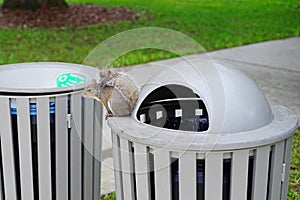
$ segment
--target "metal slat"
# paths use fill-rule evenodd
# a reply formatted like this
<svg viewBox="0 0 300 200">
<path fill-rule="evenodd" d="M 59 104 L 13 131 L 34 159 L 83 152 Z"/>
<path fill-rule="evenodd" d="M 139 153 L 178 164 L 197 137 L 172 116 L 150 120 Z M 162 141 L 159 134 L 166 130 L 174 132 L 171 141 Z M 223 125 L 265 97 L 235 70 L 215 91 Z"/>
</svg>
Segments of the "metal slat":
<svg viewBox="0 0 300 200">
<path fill-rule="evenodd" d="M 84 196 L 83 200 L 91 200 L 93 197 L 93 154 L 92 156 L 93 150 L 93 139 L 94 120 L 93 122 L 94 116 L 94 99 L 90 99 L 86 98 L 84 100 L 84 114 L 83 119 L 84 123 L 83 142 L 84 146 L 83 153 L 83 162 L 84 160 L 83 167 L 84 172 L 83 177 L 83 196 Z"/>
<path fill-rule="evenodd" d="M 102 119 L 103 113 L 103 108 L 101 103 L 97 101 L 95 101 L 94 106 L 95 104 L 94 113 L 94 141 L 94 146 L 93 150 L 94 160 L 94 173 L 93 178 L 94 176 L 94 181 L 93 186 L 94 184 L 94 190 L 93 188 L 94 195 L 93 199 L 95 200 L 99 200 L 101 196 L 101 154 L 102 146 L 103 126 L 103 117 Z"/>
<path fill-rule="evenodd" d="M 115 179 L 116 195 L 116 199 L 119 200 L 123 200 L 123 187 L 122 182 L 123 182 L 121 169 L 121 165 L 120 148 L 120 144 L 118 136 L 116 134 L 112 133 L 112 147 L 113 153 L 114 171 Z"/>
<path fill-rule="evenodd" d="M 281 183 L 282 177 L 282 168 L 284 156 L 284 141 L 281 141 L 283 142 L 276 143 L 272 151 L 272 158 L 270 176 L 269 195 L 269 200 L 277 199 L 277 198 L 281 196 L 281 189 L 282 181 Z"/>
<path fill-rule="evenodd" d="M 233 200 L 247 200 L 247 192 L 248 172 L 249 154 L 249 150 L 240 150 L 242 151 L 237 151 L 233 152 L 232 159 L 231 180 L 231 184 L 230 199 Z"/>
<path fill-rule="evenodd" d="M 51 180 L 51 149 L 50 144 L 51 140 L 50 131 L 50 123 L 49 102 L 49 98 L 45 97 L 39 97 L 41 98 L 37 98 L 37 137 L 38 141 L 37 145 L 38 149 L 38 165 L 39 187 L 39 199 L 47 200 L 51 200 L 52 199 Z"/>
<path fill-rule="evenodd" d="M 281 200 L 285 200 L 287 198 L 288 190 L 288 183 L 285 183 L 289 181 L 290 167 L 290 165 L 292 157 L 292 149 L 293 137 L 289 137 L 285 142 L 285 151 L 284 158 L 285 168 L 283 172 L 282 178 L 283 184 L 281 195 Z"/>
<path fill-rule="evenodd" d="M 34 199 L 33 182 L 32 156 L 31 135 L 30 119 L 29 100 L 28 98 L 18 98 L 16 100 L 17 106 L 17 110 L 18 132 L 19 151 L 20 161 L 20 171 L 21 193 L 21 198 L 24 199 Z"/>
<path fill-rule="evenodd" d="M 2 183 L 3 183 L 3 177 L 2 179 L 3 175 L 3 173 L 4 172 L 0 171 L 0 177 L 1 175 L 0 182 L 0 189 L 1 187 L 0 194 L 0 200 L 4 200 L 4 196 L 2 195 L 4 195 L 4 191 L 2 190 L 4 186 Z M 0 139 L 1 141 L 1 137 Z M 2 160 L 1 161 L 2 163 Z"/>
<path fill-rule="evenodd" d="M 57 98 L 56 96 L 55 109 L 55 125 L 56 131 L 55 129 L 56 155 L 56 196 L 57 194 L 56 199 L 59 200 L 64 200 L 68 199 L 68 138 L 67 117 L 68 101 L 67 96 L 58 96 Z"/>
<path fill-rule="evenodd" d="M 197 188 L 196 184 L 197 180 L 196 179 L 197 175 L 196 160 L 196 154 L 194 153 L 189 153 L 185 152 L 179 159 L 179 190 L 180 200 L 185 200 L 187 199 L 192 200 L 196 200 L 197 196 L 195 195 L 197 194 L 196 189 Z"/>
<path fill-rule="evenodd" d="M 171 166 L 170 152 L 166 150 L 161 149 L 157 149 L 154 153 L 154 161 L 155 181 L 155 199 L 158 200 L 171 200 L 171 169 L 170 164 Z"/>
<path fill-rule="evenodd" d="M 0 171 L 0 177 L 1 175 L 0 182 L 0 186 L 1 190 L 0 191 L 0 200 L 4 200 L 4 196 L 2 195 L 4 195 L 4 191 L 1 189 L 5 186 L 1 183 L 3 183 L 3 173 L 4 172 Z M 0 139 L 1 141 L 1 137 Z M 2 163 L 2 160 L 1 161 Z"/>
<path fill-rule="evenodd" d="M 0 119 L 1 123 L 0 127 L 2 154 L 3 176 L 4 187 L 4 191 L 6 199 L 12 200 L 16 200 L 17 199 L 16 192 L 16 184 L 15 165 L 14 156 L 12 131 L 10 106 L 9 99 L 7 98 L 0 97 L 0 105 L 2 106 L 0 110 Z"/>
<path fill-rule="evenodd" d="M 136 181 L 137 191 L 137 199 L 140 200 L 150 200 L 151 198 L 150 185 L 150 168 L 149 153 L 146 146 L 136 143 L 135 144 L 134 148 L 135 164 Z"/>
<path fill-rule="evenodd" d="M 81 200 L 82 196 L 82 140 L 81 142 L 82 136 L 82 112 L 81 95 L 79 94 L 72 94 L 71 97 L 71 107 L 72 121 L 71 125 L 70 146 L 70 151 L 71 156 L 70 161 L 70 177 L 70 189 L 71 187 L 70 199 L 75 200 Z"/>
<path fill-rule="evenodd" d="M 252 200 L 256 200 L 260 199 L 262 200 L 266 199 L 267 193 L 268 173 L 269 162 L 270 146 L 264 146 L 266 147 L 261 147 L 256 150 L 256 153 L 254 161 L 254 168 L 253 175 L 254 181 L 253 179 L 252 196 Z"/>
<path fill-rule="evenodd" d="M 124 199 L 129 200 L 133 200 L 135 199 L 134 188 L 133 167 L 133 158 L 131 150 L 131 145 L 130 145 L 128 140 L 121 138 L 120 139 L 120 143 L 121 159 L 122 173 L 123 185 Z"/>
<path fill-rule="evenodd" d="M 205 162 L 205 200 L 222 200 L 222 193 L 223 173 L 223 154 L 221 153 L 209 153 L 206 155 Z"/>
</svg>

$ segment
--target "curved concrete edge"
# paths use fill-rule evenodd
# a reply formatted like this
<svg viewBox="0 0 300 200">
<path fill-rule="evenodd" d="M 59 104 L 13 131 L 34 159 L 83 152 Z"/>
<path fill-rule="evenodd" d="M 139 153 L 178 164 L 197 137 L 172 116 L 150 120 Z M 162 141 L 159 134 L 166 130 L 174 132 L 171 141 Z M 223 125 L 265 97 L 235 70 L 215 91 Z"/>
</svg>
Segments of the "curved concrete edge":
<svg viewBox="0 0 300 200">
<path fill-rule="evenodd" d="M 157 147 L 159 148 L 172 149 L 187 151 L 219 151 L 240 149 L 257 147 L 275 143 L 290 137 L 293 135 L 298 126 L 298 120 L 296 115 L 288 109 L 282 106 L 272 106 L 274 117 L 273 121 L 269 124 L 261 128 L 249 131 L 233 133 L 226 133 L 214 134 L 207 132 L 191 132 L 165 129 L 144 124 L 130 117 L 112 117 L 108 119 L 108 123 L 114 133 L 135 143 L 139 143 Z"/>
</svg>

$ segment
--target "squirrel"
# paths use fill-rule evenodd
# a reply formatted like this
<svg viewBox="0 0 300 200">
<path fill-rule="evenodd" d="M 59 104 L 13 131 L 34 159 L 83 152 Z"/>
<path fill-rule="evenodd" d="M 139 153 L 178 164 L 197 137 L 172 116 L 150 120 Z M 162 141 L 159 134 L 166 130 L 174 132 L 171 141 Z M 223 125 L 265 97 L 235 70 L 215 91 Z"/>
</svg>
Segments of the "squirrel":
<svg viewBox="0 0 300 200">
<path fill-rule="evenodd" d="M 105 69 L 100 71 L 100 77 L 99 81 L 93 80 L 91 84 L 83 90 L 82 96 L 89 98 L 93 98 L 101 102 L 106 109 L 108 113 L 107 117 L 115 116 L 117 117 L 130 115 L 137 101 L 138 97 L 138 88 L 130 77 L 120 70 L 114 69 Z"/>
</svg>

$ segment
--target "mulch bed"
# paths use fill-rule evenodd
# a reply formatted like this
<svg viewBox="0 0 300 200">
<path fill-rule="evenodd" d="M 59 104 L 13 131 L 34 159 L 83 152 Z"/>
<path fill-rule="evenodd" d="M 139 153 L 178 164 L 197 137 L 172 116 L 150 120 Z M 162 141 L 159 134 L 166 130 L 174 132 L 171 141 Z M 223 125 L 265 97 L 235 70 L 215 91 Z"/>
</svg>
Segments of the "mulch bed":
<svg viewBox="0 0 300 200">
<path fill-rule="evenodd" d="M 20 27 L 24 28 L 29 27 L 41 27 L 45 28 L 70 26 L 75 27 L 83 25 L 87 25 L 104 23 L 109 22 L 116 22 L 124 20 L 134 20 L 138 18 L 138 15 L 128 9 L 124 8 L 109 8 L 100 6 L 92 5 L 70 5 L 66 8 L 57 8 L 39 9 L 35 11 L 25 10 L 20 9 L 16 10 L 0 9 L 0 28 L 13 27 Z"/>
</svg>

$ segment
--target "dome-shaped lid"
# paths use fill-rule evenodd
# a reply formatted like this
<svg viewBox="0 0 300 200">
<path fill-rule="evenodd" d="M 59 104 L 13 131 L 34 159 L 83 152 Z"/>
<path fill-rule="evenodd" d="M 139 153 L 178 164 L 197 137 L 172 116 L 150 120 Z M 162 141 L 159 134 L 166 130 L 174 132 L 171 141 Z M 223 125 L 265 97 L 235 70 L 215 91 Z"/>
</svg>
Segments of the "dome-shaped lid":
<svg viewBox="0 0 300 200">
<path fill-rule="evenodd" d="M 254 82 L 242 72 L 231 67 L 219 64 L 214 64 L 204 61 L 197 62 L 197 66 L 187 62 L 182 61 L 169 67 L 162 67 L 161 71 L 153 76 L 141 89 L 138 101 L 132 116 L 136 117 L 145 99 L 152 95 L 156 95 L 155 100 L 167 100 L 161 95 L 153 94 L 154 91 L 162 87 L 168 87 L 178 98 L 182 98 L 181 94 L 183 90 L 176 91 L 176 84 L 179 88 L 183 86 L 192 90 L 195 95 L 189 96 L 192 98 L 200 98 L 204 103 L 208 112 L 209 124 L 208 132 L 224 132 L 228 133 L 246 131 L 256 129 L 264 126 L 268 124 L 272 121 L 273 117 L 270 107 L 264 95 Z"/>
<path fill-rule="evenodd" d="M 265 97 L 261 91 L 251 79 L 241 72 L 231 67 L 210 62 L 197 60 L 196 64 L 185 62 L 176 63 L 171 66 L 160 65 L 156 63 L 148 64 L 147 66 L 134 68 L 128 72 L 141 87 L 138 101 L 131 116 L 127 117 L 114 117 L 108 118 L 108 123 L 114 133 L 133 142 L 161 148 L 196 151 L 211 151 L 212 149 L 218 151 L 257 147 L 278 142 L 291 136 L 297 127 L 298 121 L 296 115 L 286 108 L 279 106 L 274 106 L 270 107 Z M 174 112 L 169 112 L 173 102 L 177 101 L 174 107 L 175 116 L 184 116 L 184 110 L 177 109 L 178 103 L 185 102 L 187 98 L 190 102 L 195 99 L 199 106 L 205 106 L 207 113 L 201 111 L 198 117 L 197 112 L 191 112 L 201 120 L 207 116 L 209 125 L 198 131 L 191 131 L 177 127 L 171 129 L 161 125 L 159 119 L 157 124 L 146 123 L 149 116 L 144 117 L 140 116 L 144 110 L 151 111 L 151 105 L 156 113 L 153 118 L 168 120 L 170 119 L 162 117 L 166 113 L 170 115 L 173 120 Z M 169 89 L 180 96 L 174 100 L 169 99 Z M 186 122 L 181 117 L 181 124 Z M 152 77 L 147 80 L 147 76 Z M 188 98 L 188 94 L 193 98 Z M 164 103 L 169 100 L 168 104 Z M 206 124 L 201 121 L 202 125 Z M 180 93 L 184 90 L 184 94 Z"/>
</svg>

